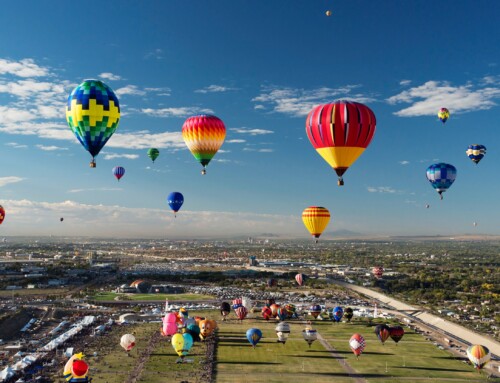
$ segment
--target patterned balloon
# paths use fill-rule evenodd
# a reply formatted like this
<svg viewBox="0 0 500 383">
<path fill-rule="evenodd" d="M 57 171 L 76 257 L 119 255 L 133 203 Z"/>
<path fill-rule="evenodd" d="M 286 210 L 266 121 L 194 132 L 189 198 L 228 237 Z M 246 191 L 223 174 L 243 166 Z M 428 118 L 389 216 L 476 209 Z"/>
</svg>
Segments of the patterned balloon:
<svg viewBox="0 0 500 383">
<path fill-rule="evenodd" d="M 477 144 L 473 144 L 468 146 L 468 150 L 466 152 L 467 156 L 476 164 L 478 164 L 482 159 L 486 153 L 486 146 Z"/>
<path fill-rule="evenodd" d="M 303 286 L 307 278 L 306 275 L 300 273 L 296 275 L 295 278 L 296 281 L 299 286 Z"/>
<path fill-rule="evenodd" d="M 477 370 L 481 369 L 490 361 L 491 357 L 490 351 L 487 347 L 480 345 L 471 345 L 466 351 L 468 357 L 471 362 Z"/>
<path fill-rule="evenodd" d="M 374 332 L 377 336 L 383 345 L 388 338 L 389 338 L 390 334 L 390 327 L 385 324 L 380 324 L 375 327 Z"/>
<path fill-rule="evenodd" d="M 389 334 L 391 338 L 397 344 L 401 340 L 404 335 L 404 329 L 400 326 L 394 326 L 389 328 Z"/>
<path fill-rule="evenodd" d="M 265 305 L 262 309 L 261 313 L 263 317 L 265 320 L 269 320 L 271 318 L 272 314 L 272 312 L 270 308 L 266 306 Z"/>
<path fill-rule="evenodd" d="M 176 213 L 180 210 L 181 206 L 183 205 L 184 199 L 183 195 L 179 192 L 172 192 L 168 195 L 167 200 L 167 202 L 170 207 L 174 213 L 174 217 L 176 217 Z"/>
<path fill-rule="evenodd" d="M 255 348 L 255 347 L 262 337 L 262 333 L 260 329 L 254 328 L 250 328 L 252 329 L 248 329 L 246 333 L 246 336 L 251 345 Z"/>
<path fill-rule="evenodd" d="M 235 313 L 239 320 L 243 320 L 247 316 L 248 312 L 246 308 L 243 306 L 241 306 L 235 309 Z"/>
<path fill-rule="evenodd" d="M 237 308 L 242 306 L 242 300 L 241 298 L 237 298 L 232 301 L 232 306 L 235 311 Z"/>
<path fill-rule="evenodd" d="M 322 310 L 320 305 L 311 305 L 309 309 L 309 314 L 315 318 L 316 320 L 320 314 Z"/>
<path fill-rule="evenodd" d="M 287 319 L 289 314 L 285 307 L 279 307 L 276 315 L 279 319 L 279 320 L 283 321 L 283 320 Z"/>
<path fill-rule="evenodd" d="M 171 343 L 176 353 L 182 358 L 188 354 L 193 344 L 193 339 L 191 335 L 192 334 L 186 333 L 182 334 L 178 333 L 172 336 Z"/>
<path fill-rule="evenodd" d="M 118 181 L 122 178 L 125 173 L 125 169 L 124 168 L 120 166 L 117 166 L 113 168 L 112 171 L 113 174 Z"/>
<path fill-rule="evenodd" d="M 92 156 L 91 167 L 95 167 L 95 158 L 116 130 L 120 119 L 120 108 L 118 99 L 113 91 L 107 85 L 100 81 L 96 80 L 86 80 L 73 90 L 68 98 L 66 110 L 66 118 L 69 126 L 79 141 Z"/>
<path fill-rule="evenodd" d="M 382 278 L 384 271 L 383 267 L 381 266 L 374 266 L 372 270 L 373 275 L 378 279 Z"/>
<path fill-rule="evenodd" d="M 338 306 L 332 309 L 332 318 L 331 318 L 333 321 L 340 322 L 344 314 L 342 307 Z"/>
<path fill-rule="evenodd" d="M 440 199 L 443 199 L 442 194 L 444 192 L 452 185 L 456 178 L 457 171 L 455 167 L 452 165 L 444 163 L 439 163 L 431 165 L 427 168 L 426 175 L 433 188 L 437 191 L 440 196 Z"/>
<path fill-rule="evenodd" d="M 317 330 L 313 329 L 312 328 L 308 326 L 303 331 L 303 336 L 304 340 L 308 343 L 309 347 L 311 347 L 311 345 L 317 338 Z"/>
<path fill-rule="evenodd" d="M 322 207 L 312 206 L 305 209 L 302 214 L 302 219 L 304 224 L 312 236 L 317 240 L 328 224 L 330 220 L 330 213 L 327 208 Z"/>
<path fill-rule="evenodd" d="M 344 184 L 342 176 L 364 151 L 368 146 L 372 140 L 376 129 L 376 119 L 374 114 L 371 109 L 360 103 L 348 101 L 337 101 L 330 104 L 319 105 L 312 110 L 309 114 L 306 121 L 306 133 L 312 145 L 323 158 L 337 173 L 339 186 Z"/>
<path fill-rule="evenodd" d="M 159 154 L 160 153 L 158 149 L 154 148 L 150 148 L 147 153 L 148 156 L 152 161 L 154 164 L 154 161 L 158 158 Z"/>
<path fill-rule="evenodd" d="M 0 205 L 0 224 L 2 224 L 5 218 L 5 211 L 3 207 L 3 206 Z"/>
<path fill-rule="evenodd" d="M 290 325 L 286 322 L 281 322 L 276 326 L 275 330 L 278 338 L 278 342 L 285 344 L 290 333 Z"/>
<path fill-rule="evenodd" d="M 354 334 L 353 334 L 349 341 L 349 344 L 351 349 L 358 359 L 359 356 L 363 351 L 365 347 L 365 340 L 363 336 L 357 333 L 356 333 Z"/>
<path fill-rule="evenodd" d="M 446 108 L 441 108 L 438 113 L 438 117 L 442 122 L 444 124 L 446 122 L 450 115 L 449 110 Z"/>
<path fill-rule="evenodd" d="M 226 129 L 222 120 L 215 116 L 211 115 L 196 115 L 188 118 L 184 123 L 182 129 L 182 136 L 187 146 L 195 158 L 203 166 L 202 175 L 206 174 L 206 167 L 222 145 L 226 135 Z"/>
</svg>

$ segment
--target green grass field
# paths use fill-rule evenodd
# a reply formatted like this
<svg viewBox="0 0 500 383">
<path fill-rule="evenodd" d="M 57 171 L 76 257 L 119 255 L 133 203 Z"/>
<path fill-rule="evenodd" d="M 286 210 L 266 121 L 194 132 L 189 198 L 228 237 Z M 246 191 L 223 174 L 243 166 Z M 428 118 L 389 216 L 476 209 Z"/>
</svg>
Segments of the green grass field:
<svg viewBox="0 0 500 383">
<path fill-rule="evenodd" d="M 106 292 L 104 293 L 99 293 L 94 296 L 90 298 L 97 301 L 111 301 L 118 297 L 124 300 L 130 300 L 134 301 L 139 300 L 163 300 L 169 299 L 169 301 L 186 301 L 207 300 L 211 300 L 216 298 L 208 295 L 194 294 L 129 294 L 124 294 L 118 293 Z"/>
</svg>

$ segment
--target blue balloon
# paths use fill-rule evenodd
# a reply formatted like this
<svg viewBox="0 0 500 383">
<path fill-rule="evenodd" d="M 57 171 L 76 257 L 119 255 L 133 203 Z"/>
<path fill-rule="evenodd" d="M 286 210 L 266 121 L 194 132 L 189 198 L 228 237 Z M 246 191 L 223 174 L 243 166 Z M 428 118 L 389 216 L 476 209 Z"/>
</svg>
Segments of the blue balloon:
<svg viewBox="0 0 500 383">
<path fill-rule="evenodd" d="M 262 331 L 256 328 L 252 328 L 248 330 L 247 329 L 246 336 L 248 340 L 252 345 L 255 349 L 255 347 L 262 337 Z"/>
<path fill-rule="evenodd" d="M 466 152 L 467 156 L 476 164 L 478 164 L 482 159 L 486 153 L 486 146 L 477 144 L 473 144 L 468 146 L 468 150 Z"/>
<path fill-rule="evenodd" d="M 183 195 L 179 192 L 173 192 L 168 195 L 167 200 L 168 203 L 171 209 L 172 209 L 174 213 L 178 212 L 183 204 L 184 200 L 184 199 Z"/>
<path fill-rule="evenodd" d="M 332 320 L 337 321 L 335 322 L 340 322 L 342 318 L 344 313 L 342 307 L 338 306 L 332 309 Z"/>
<path fill-rule="evenodd" d="M 442 194 L 444 192 L 452 185 L 456 178 L 457 171 L 455 167 L 452 165 L 444 163 L 438 163 L 430 166 L 427 169 L 426 175 L 433 188 L 437 191 L 441 199 L 443 199 Z"/>
<path fill-rule="evenodd" d="M 125 173 L 125 169 L 124 168 L 120 166 L 117 166 L 112 169 L 113 176 L 114 175 L 117 179 L 118 181 L 122 178 Z"/>
</svg>

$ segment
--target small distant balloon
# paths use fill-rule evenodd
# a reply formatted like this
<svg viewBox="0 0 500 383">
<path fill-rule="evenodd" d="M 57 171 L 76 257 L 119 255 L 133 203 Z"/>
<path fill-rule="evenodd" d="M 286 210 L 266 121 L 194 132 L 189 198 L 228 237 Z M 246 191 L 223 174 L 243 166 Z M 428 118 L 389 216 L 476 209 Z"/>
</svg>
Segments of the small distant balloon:
<svg viewBox="0 0 500 383">
<path fill-rule="evenodd" d="M 325 12 L 326 16 L 330 17 L 332 15 L 332 11 L 330 10 L 328 10 Z"/>
<path fill-rule="evenodd" d="M 62 216 L 60 219 L 60 222 L 63 222 L 64 220 L 64 218 Z"/>
<path fill-rule="evenodd" d="M 482 159 L 486 153 L 486 146 L 477 144 L 473 144 L 468 146 L 468 148 L 466 152 L 467 156 L 477 165 Z"/>
<path fill-rule="evenodd" d="M 450 113 L 448 109 L 446 108 L 441 108 L 438 113 L 438 117 L 442 122 L 444 124 L 450 116 Z"/>
<path fill-rule="evenodd" d="M 158 157 L 160 153 L 158 149 L 154 148 L 150 148 L 147 153 L 148 157 L 152 160 L 153 164 Z"/>
<path fill-rule="evenodd" d="M 113 174 L 118 181 L 122 178 L 125 173 L 125 169 L 124 168 L 120 166 L 117 166 L 113 168 L 112 171 Z"/>
<path fill-rule="evenodd" d="M 429 206 L 431 205 L 427 204 L 425 206 L 427 209 L 431 207 Z"/>
<path fill-rule="evenodd" d="M 478 225 L 477 222 L 473 222 L 473 226 L 476 227 Z"/>
</svg>

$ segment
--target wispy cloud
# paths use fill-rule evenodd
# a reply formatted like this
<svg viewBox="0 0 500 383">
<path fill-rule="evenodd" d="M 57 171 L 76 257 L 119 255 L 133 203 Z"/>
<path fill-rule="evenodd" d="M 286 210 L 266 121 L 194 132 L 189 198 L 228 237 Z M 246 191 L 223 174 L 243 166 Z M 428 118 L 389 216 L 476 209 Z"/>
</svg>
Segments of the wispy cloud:
<svg viewBox="0 0 500 383">
<path fill-rule="evenodd" d="M 367 187 L 368 192 L 373 193 L 387 193 L 391 194 L 398 193 L 398 191 L 388 186 L 380 186 L 378 187 Z"/>
<path fill-rule="evenodd" d="M 346 85 L 345 87 L 333 88 L 324 87 L 310 90 L 289 88 L 285 87 L 263 87 L 262 92 L 259 96 L 253 98 L 252 101 L 256 103 L 255 108 L 268 110 L 289 115 L 295 117 L 302 117 L 308 114 L 311 109 L 319 104 L 332 101 L 332 99 L 341 98 L 355 101 L 364 102 L 374 101 L 373 97 L 353 92 L 361 86 L 359 85 Z"/>
<path fill-rule="evenodd" d="M 19 149 L 23 149 L 28 148 L 28 145 L 16 143 L 17 142 L 11 142 L 4 144 L 7 146 L 9 146 L 13 148 Z"/>
<path fill-rule="evenodd" d="M 41 150 L 46 151 L 63 151 L 68 150 L 68 148 L 55 146 L 54 145 L 50 146 L 46 146 L 39 144 L 38 144 L 35 146 Z"/>
<path fill-rule="evenodd" d="M 119 158 L 132 159 L 130 160 L 138 159 L 140 155 L 136 154 L 127 154 L 109 153 L 103 152 L 104 156 L 103 159 L 106 160 L 110 160 Z"/>
<path fill-rule="evenodd" d="M 98 77 L 106 80 L 113 81 L 117 81 L 122 79 L 122 77 L 118 75 L 108 72 L 104 72 L 100 74 L 99 73 Z"/>
<path fill-rule="evenodd" d="M 403 86 L 407 86 L 407 85 L 411 84 L 412 81 L 410 80 L 401 80 L 399 84 Z"/>
<path fill-rule="evenodd" d="M 248 146 L 243 148 L 243 151 L 253 152 L 268 153 L 274 152 L 274 149 L 267 148 L 255 149 L 257 148 L 248 147 Z"/>
<path fill-rule="evenodd" d="M 127 86 L 118 89 L 114 92 L 120 97 L 126 95 L 142 96 L 146 94 L 147 93 L 143 90 L 139 89 L 136 85 L 125 85 Z"/>
<path fill-rule="evenodd" d="M 78 193 L 85 192 L 104 191 L 104 192 L 111 191 L 120 191 L 124 189 L 120 188 L 112 188 L 103 187 L 99 188 L 90 188 L 72 189 L 68 190 L 68 193 Z"/>
<path fill-rule="evenodd" d="M 158 48 L 155 49 L 146 53 L 144 57 L 146 59 L 155 59 L 160 60 L 164 58 L 164 53 L 162 49 Z"/>
<path fill-rule="evenodd" d="M 197 93 L 204 93 L 202 94 L 211 93 L 218 93 L 232 91 L 237 90 L 237 88 L 233 88 L 219 85 L 210 85 L 204 88 L 195 90 L 194 92 Z"/>
<path fill-rule="evenodd" d="M 162 108 L 158 109 L 148 108 L 141 109 L 142 113 L 155 117 L 187 117 L 189 116 L 203 113 L 207 114 L 211 114 L 215 113 L 210 109 L 197 107 L 171 107 L 169 108 Z"/>
<path fill-rule="evenodd" d="M 35 77 L 48 76 L 49 72 L 48 68 L 41 67 L 35 63 L 33 59 L 25 59 L 18 61 L 14 61 L 6 59 L 0 59 L 0 75 L 7 74 L 15 75 L 15 76 L 28 78 L 29 77 Z"/>
<path fill-rule="evenodd" d="M 399 164 L 404 165 L 408 165 L 410 162 L 406 160 L 401 160 L 403 161 L 399 161 Z"/>
<path fill-rule="evenodd" d="M 412 105 L 394 113 L 396 116 L 405 117 L 435 115 L 441 106 L 449 109 L 451 113 L 467 112 L 488 109 L 492 108 L 495 104 L 494 100 L 500 97 L 500 85 L 492 86 L 480 87 L 471 83 L 464 85 L 454 86 L 447 82 L 429 81 L 420 86 L 413 87 L 387 99 L 390 104 L 397 104 L 406 103 Z"/>
<path fill-rule="evenodd" d="M 20 182 L 24 180 L 24 178 L 13 176 L 10 176 L 6 177 L 0 177 L 0 188 L 9 184 L 16 183 Z"/>
<path fill-rule="evenodd" d="M 151 133 L 147 131 L 140 131 L 132 133 L 115 133 L 105 147 L 112 148 L 139 149 L 146 149 L 153 146 L 160 149 L 163 148 L 178 148 L 185 149 L 185 143 L 182 137 L 182 133 L 177 131 L 173 132 Z"/>
<path fill-rule="evenodd" d="M 243 139 L 232 139 L 230 140 L 226 140 L 225 142 L 230 144 L 231 143 L 244 143 L 247 141 Z"/>
<path fill-rule="evenodd" d="M 246 128 L 242 127 L 244 128 L 231 128 L 230 130 L 240 134 L 247 134 L 252 136 L 261 135 L 271 134 L 274 133 L 273 131 L 261 129 L 252 129 Z"/>
</svg>

